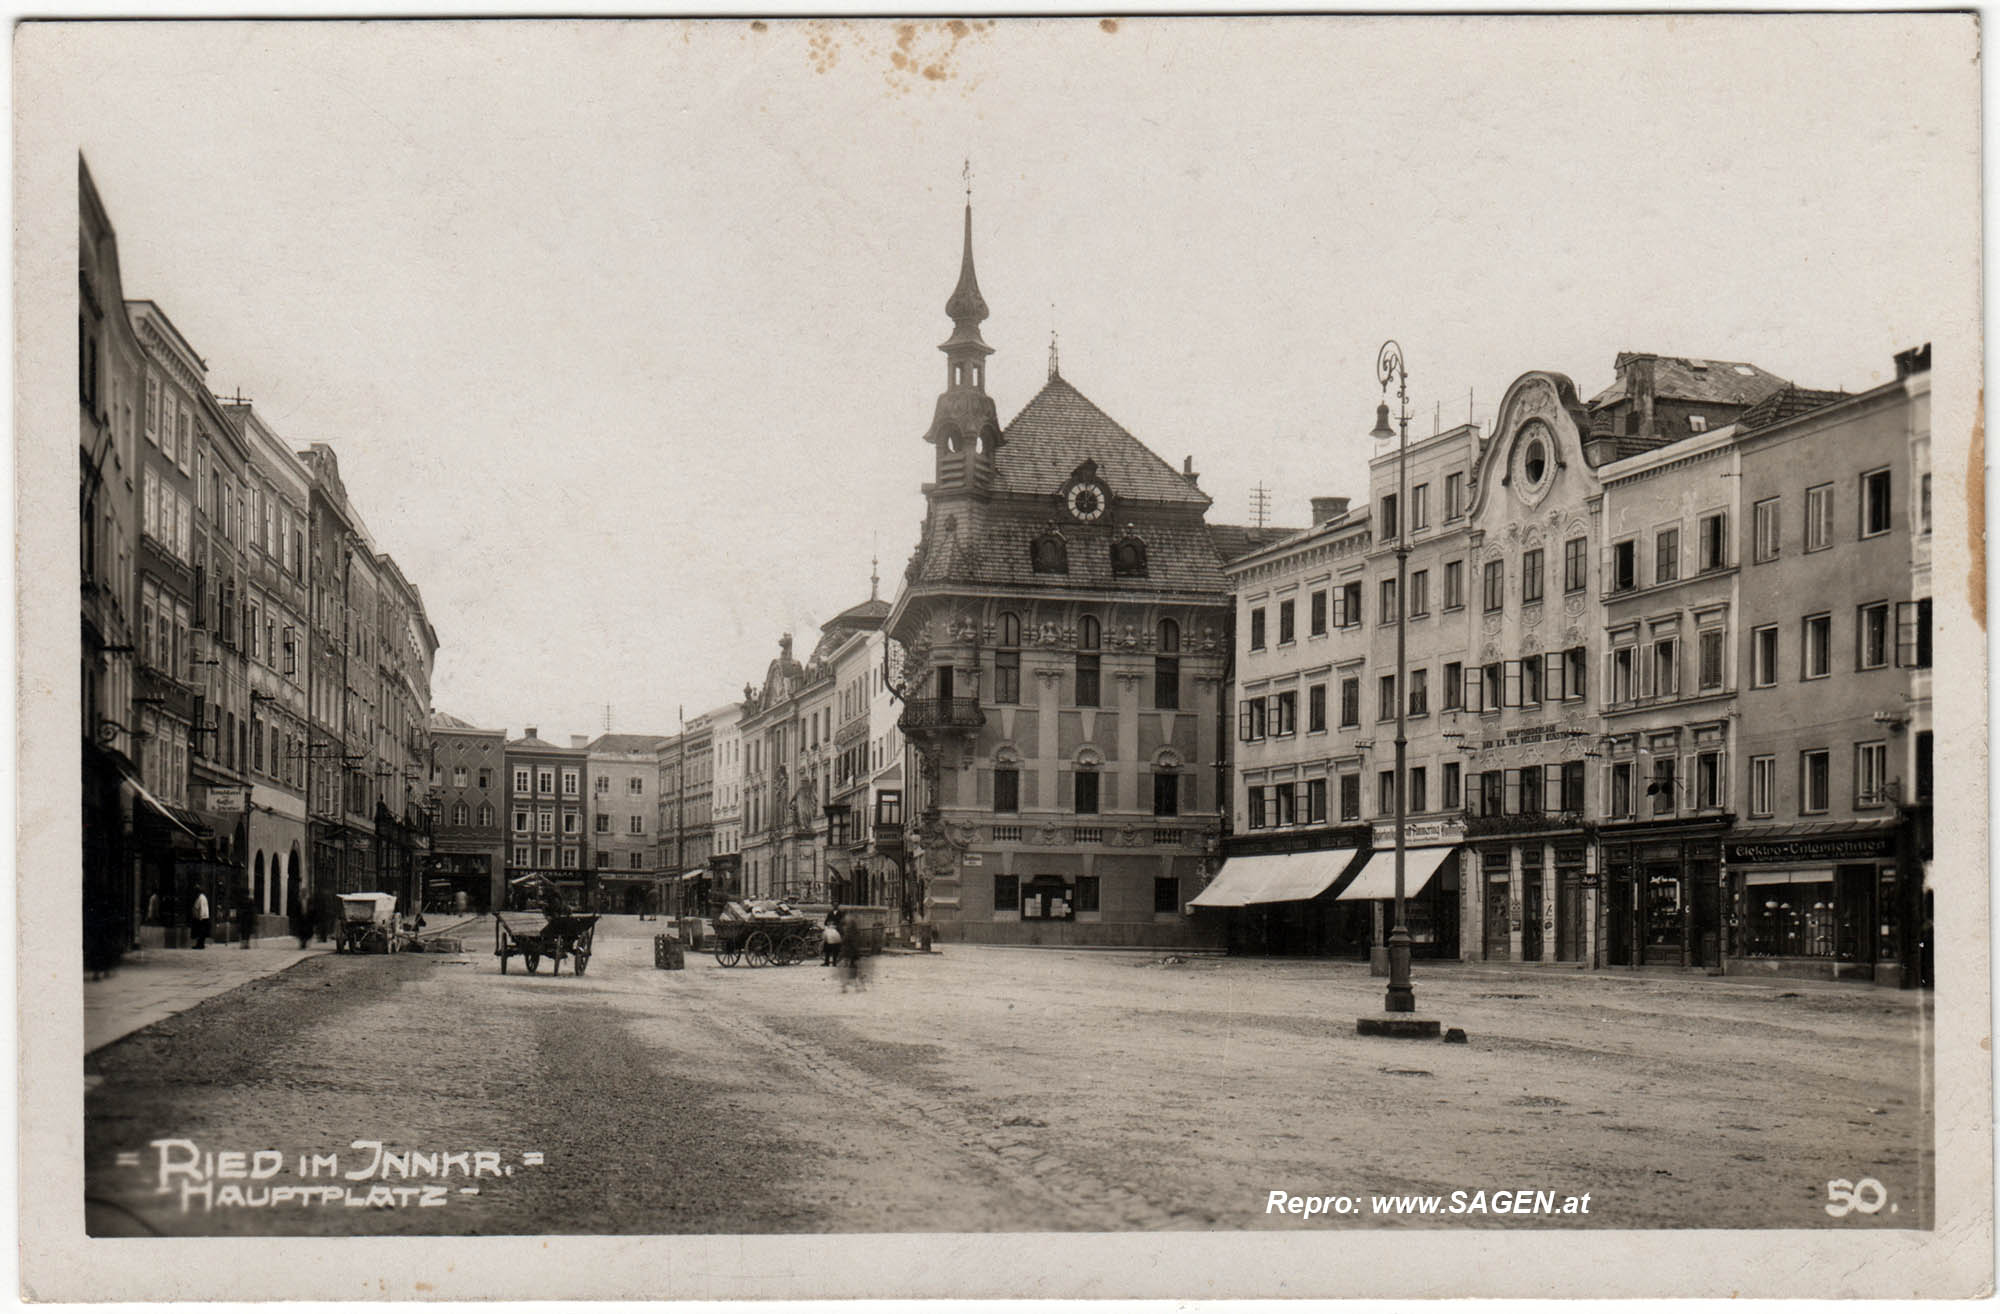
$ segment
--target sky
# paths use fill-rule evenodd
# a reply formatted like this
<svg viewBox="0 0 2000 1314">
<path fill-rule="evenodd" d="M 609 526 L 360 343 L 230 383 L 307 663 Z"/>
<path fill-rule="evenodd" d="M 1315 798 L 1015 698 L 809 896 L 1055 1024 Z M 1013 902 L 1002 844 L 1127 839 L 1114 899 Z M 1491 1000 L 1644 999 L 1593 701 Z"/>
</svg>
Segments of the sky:
<svg viewBox="0 0 2000 1314">
<path fill-rule="evenodd" d="M 945 301 L 957 277 L 968 159 L 979 282 L 991 310 L 988 390 L 1009 420 L 1044 382 L 1053 332 L 1064 377 L 1170 462 L 1192 457 L 1216 521 L 1248 522 L 1253 487 L 1270 489 L 1272 524 L 1307 524 L 1310 496 L 1364 492 L 1379 343 L 1397 338 L 1409 363 L 1414 435 L 1491 413 L 1510 381 L 1532 369 L 1567 373 L 1585 398 L 1608 384 L 1621 349 L 1752 362 L 1805 386 L 1860 390 L 1893 376 L 1893 353 L 1931 339 L 1977 270 L 1976 38 L 1963 16 L 1706 17 L 710 22 L 55 24 L 16 32 L 17 127 L 24 208 L 74 206 L 74 152 L 83 152 L 117 233 L 126 296 L 156 300 L 209 363 L 212 391 L 243 395 L 294 446 L 329 442 L 369 532 L 420 589 L 439 639 L 433 706 L 486 727 L 598 734 L 655 732 L 742 695 L 790 631 L 809 650 L 820 623 L 868 596 L 873 555 L 890 598 L 917 539 L 932 451 L 920 440 L 944 380 Z"/>
</svg>

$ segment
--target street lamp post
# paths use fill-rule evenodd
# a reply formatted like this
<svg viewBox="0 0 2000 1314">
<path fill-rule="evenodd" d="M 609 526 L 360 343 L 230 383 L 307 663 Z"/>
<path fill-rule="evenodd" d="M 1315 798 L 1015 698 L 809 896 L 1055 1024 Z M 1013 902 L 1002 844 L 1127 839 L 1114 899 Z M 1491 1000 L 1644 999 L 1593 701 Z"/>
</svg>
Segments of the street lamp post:
<svg viewBox="0 0 2000 1314">
<path fill-rule="evenodd" d="M 1370 436 L 1378 441 L 1398 437 L 1398 486 L 1395 527 L 1396 585 L 1396 663 L 1393 689 L 1396 703 L 1396 726 L 1394 742 L 1394 892 L 1393 923 L 1388 942 L 1390 974 L 1383 1010 L 1394 1015 L 1415 1012 L 1415 996 L 1410 974 L 1411 940 L 1406 919 L 1406 754 L 1407 750 L 1406 645 L 1407 632 L 1406 579 L 1409 553 L 1407 491 L 1407 372 L 1400 344 L 1390 339 L 1378 352 L 1377 375 L 1385 399 L 1378 406 L 1376 425 Z M 1394 434 L 1389 430 L 1386 390 L 1392 380 L 1398 385 L 1398 429 Z"/>
</svg>

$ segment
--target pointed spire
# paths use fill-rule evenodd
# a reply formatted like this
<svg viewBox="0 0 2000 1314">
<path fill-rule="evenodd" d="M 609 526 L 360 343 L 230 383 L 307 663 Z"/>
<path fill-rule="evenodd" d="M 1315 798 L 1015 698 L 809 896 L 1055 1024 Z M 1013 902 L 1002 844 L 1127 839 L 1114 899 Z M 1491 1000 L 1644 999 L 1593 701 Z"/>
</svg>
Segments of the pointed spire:
<svg viewBox="0 0 2000 1314">
<path fill-rule="evenodd" d="M 871 587 L 870 602 L 879 601 L 879 550 L 871 558 Z"/>
<path fill-rule="evenodd" d="M 971 206 L 968 198 L 964 214 L 964 240 L 961 269 L 958 282 L 946 305 L 946 313 L 953 320 L 956 330 L 954 340 L 964 337 L 974 341 L 980 340 L 978 326 L 990 313 L 977 284 L 972 243 Z"/>
<path fill-rule="evenodd" d="M 1060 377 L 1059 369 L 1058 338 L 1056 331 L 1052 328 L 1048 360 L 1048 380 L 1053 381 Z"/>
</svg>

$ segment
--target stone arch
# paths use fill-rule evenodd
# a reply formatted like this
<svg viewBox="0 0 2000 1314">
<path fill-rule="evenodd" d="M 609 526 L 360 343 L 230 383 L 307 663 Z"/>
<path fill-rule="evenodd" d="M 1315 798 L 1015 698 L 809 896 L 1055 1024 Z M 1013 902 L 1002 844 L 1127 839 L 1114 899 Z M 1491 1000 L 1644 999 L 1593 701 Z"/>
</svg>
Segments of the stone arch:
<svg viewBox="0 0 2000 1314">
<path fill-rule="evenodd" d="M 266 904 L 265 885 L 265 855 L 260 849 L 254 856 L 252 899 L 253 905 L 261 912 Z"/>
</svg>

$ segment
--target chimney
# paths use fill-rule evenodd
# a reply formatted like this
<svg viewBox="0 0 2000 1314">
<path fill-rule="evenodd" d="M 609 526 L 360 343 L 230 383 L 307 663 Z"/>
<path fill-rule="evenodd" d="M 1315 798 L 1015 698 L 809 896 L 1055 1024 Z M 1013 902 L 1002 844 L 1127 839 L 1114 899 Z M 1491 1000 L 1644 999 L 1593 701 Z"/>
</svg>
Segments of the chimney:
<svg viewBox="0 0 2000 1314">
<path fill-rule="evenodd" d="M 573 749 L 582 749 L 587 747 L 589 740 L 589 736 L 580 734 L 570 734 L 570 747 Z"/>
<path fill-rule="evenodd" d="M 1193 466 L 1192 455 L 1184 456 L 1184 463 L 1183 474 L 1190 484 L 1198 486 L 1198 476 Z"/>
<path fill-rule="evenodd" d="M 1312 522 L 1315 527 L 1342 518 L 1346 514 L 1351 499 L 1345 496 L 1311 497 Z"/>
<path fill-rule="evenodd" d="M 1618 443 L 1615 418 L 1604 412 L 1591 417 L 1589 432 L 1583 444 L 1586 463 L 1594 468 L 1616 459 Z"/>
<path fill-rule="evenodd" d="M 780 640 L 781 658 L 787 661 L 791 660 L 793 637 L 788 631 L 782 635 Z"/>
<path fill-rule="evenodd" d="M 1927 373 L 1931 367 L 1931 344 L 1927 342 L 1920 347 L 1909 349 L 1898 353 L 1894 356 L 1898 381 L 1906 379 L 1915 373 Z"/>
<path fill-rule="evenodd" d="M 525 737 L 531 739 L 538 738 L 538 731 L 536 727 L 528 725 L 525 729 Z"/>
</svg>

